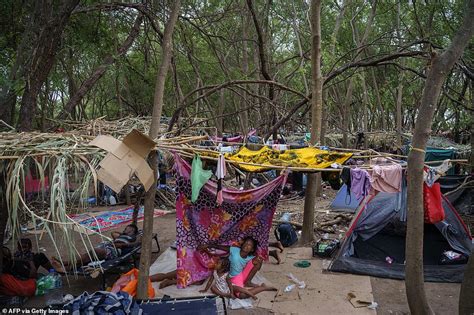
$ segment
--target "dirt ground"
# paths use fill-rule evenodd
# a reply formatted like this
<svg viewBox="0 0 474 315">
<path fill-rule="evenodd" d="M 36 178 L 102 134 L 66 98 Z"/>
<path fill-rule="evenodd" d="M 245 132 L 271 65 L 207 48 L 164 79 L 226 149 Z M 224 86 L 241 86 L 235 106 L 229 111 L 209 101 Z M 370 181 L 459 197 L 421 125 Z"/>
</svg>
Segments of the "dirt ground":
<svg viewBox="0 0 474 315">
<path fill-rule="evenodd" d="M 322 266 L 328 262 L 308 257 L 315 269 L 303 269 L 294 267 L 291 259 L 292 252 L 300 250 L 307 251 L 311 249 L 287 248 L 283 255 L 283 263 L 279 266 L 270 261 L 262 267 L 262 273 L 271 283 L 276 285 L 281 289 L 290 284 L 285 275 L 290 272 L 294 273 L 297 277 L 309 283 L 308 289 L 300 293 L 300 298 L 274 306 L 272 310 L 258 307 L 250 310 L 234 310 L 229 312 L 233 314 L 268 314 L 272 313 L 287 314 L 339 314 L 356 313 L 361 311 L 352 307 L 345 297 L 351 286 L 361 286 L 358 281 L 363 281 L 374 301 L 378 303 L 377 314 L 409 314 L 405 293 L 404 281 L 357 276 L 342 274 L 335 274 L 328 276 L 325 272 L 321 272 Z M 460 284 L 426 283 L 428 298 L 436 314 L 457 314 Z M 175 214 L 168 214 L 154 219 L 154 232 L 158 233 L 159 241 L 163 252 L 175 239 Z M 63 276 L 63 294 L 69 293 L 76 296 L 84 291 L 94 292 L 100 288 L 100 277 L 95 279 L 80 277 L 76 278 L 69 276 L 69 285 Z M 303 199 L 299 199 L 280 201 L 275 218 L 279 218 L 285 212 L 293 213 L 292 220 L 302 222 Z M 330 190 L 324 190 L 325 197 L 318 198 L 318 210 L 315 216 L 316 220 L 324 220 L 325 216 L 335 216 L 326 210 L 335 193 Z M 48 255 L 54 252 L 53 246 L 47 235 L 39 243 L 40 250 Z M 39 307 L 44 305 L 47 300 L 48 296 L 30 298 L 25 306 L 30 307 Z M 345 228 L 341 226 L 336 229 L 334 236 L 340 235 Z M 110 277 L 107 282 L 110 287 L 117 277 Z M 92 242 L 97 242 L 101 239 L 96 236 L 91 236 Z M 362 313 L 376 313 L 366 309 Z M 325 292 L 331 292 L 331 296 L 324 296 Z M 154 254 L 153 261 L 160 255 Z M 115 230 L 121 232 L 123 226 Z M 24 236 L 36 237 L 33 235 L 25 234 Z M 142 222 L 138 226 L 142 228 Z"/>
</svg>

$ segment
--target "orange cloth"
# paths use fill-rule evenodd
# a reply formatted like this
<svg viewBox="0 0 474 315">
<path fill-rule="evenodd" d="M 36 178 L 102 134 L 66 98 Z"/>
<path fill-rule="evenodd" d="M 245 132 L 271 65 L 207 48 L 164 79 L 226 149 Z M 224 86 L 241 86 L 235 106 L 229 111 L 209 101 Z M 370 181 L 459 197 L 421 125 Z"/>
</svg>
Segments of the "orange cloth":
<svg viewBox="0 0 474 315">
<path fill-rule="evenodd" d="M 21 280 L 17 278 L 12 275 L 4 273 L 5 274 L 0 274 L 0 294 L 8 296 L 16 296 L 27 297 L 35 295 L 36 287 L 36 279 Z"/>
<path fill-rule="evenodd" d="M 135 297 L 137 292 L 138 276 L 138 269 L 134 268 L 121 276 L 114 284 L 112 288 L 111 292 L 118 293 L 116 292 L 122 291 L 127 293 L 133 297 Z M 148 298 L 155 298 L 155 292 L 153 288 L 150 280 L 148 278 Z"/>
</svg>

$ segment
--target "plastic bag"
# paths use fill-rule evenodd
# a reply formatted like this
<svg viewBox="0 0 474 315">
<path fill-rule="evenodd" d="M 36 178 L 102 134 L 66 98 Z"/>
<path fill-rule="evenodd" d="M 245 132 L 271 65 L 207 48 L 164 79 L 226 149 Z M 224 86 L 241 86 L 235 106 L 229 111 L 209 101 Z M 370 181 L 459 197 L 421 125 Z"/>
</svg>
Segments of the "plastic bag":
<svg viewBox="0 0 474 315">
<path fill-rule="evenodd" d="M 424 217 L 425 223 L 434 224 L 442 221 L 445 217 L 444 209 L 442 205 L 442 197 L 440 189 L 440 183 L 434 183 L 430 188 L 425 182 L 423 185 L 423 197 L 424 213 Z"/>
<path fill-rule="evenodd" d="M 304 289 L 306 286 L 305 282 L 303 281 L 298 280 L 292 273 L 289 273 L 287 276 L 288 278 L 296 284 L 297 284 L 300 289 Z"/>
<path fill-rule="evenodd" d="M 120 291 L 125 292 L 134 297 L 136 296 L 137 285 L 138 283 L 138 269 L 134 268 L 121 276 L 114 284 L 112 288 L 111 292 L 116 293 Z M 155 297 L 155 292 L 153 288 L 150 280 L 148 280 L 148 297 L 151 298 Z"/>
</svg>

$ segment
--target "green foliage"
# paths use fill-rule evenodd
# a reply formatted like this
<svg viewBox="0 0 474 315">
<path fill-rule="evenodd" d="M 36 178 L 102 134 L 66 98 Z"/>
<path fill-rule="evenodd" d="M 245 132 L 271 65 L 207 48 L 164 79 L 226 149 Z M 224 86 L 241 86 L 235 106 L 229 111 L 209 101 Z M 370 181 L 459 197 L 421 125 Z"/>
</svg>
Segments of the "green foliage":
<svg viewBox="0 0 474 315">
<path fill-rule="evenodd" d="M 372 23 L 368 24 L 373 2 L 360 0 L 344 1 L 324 1 L 321 14 L 323 75 L 327 74 L 359 59 L 369 61 L 401 51 L 424 51 L 425 55 L 391 60 L 372 68 L 351 68 L 340 74 L 326 85 L 324 107 L 328 112 L 328 129 L 341 130 L 340 116 L 349 77 L 355 80 L 351 109 L 354 118 L 362 115 L 363 90 L 362 77 L 366 80 L 369 129 L 380 130 L 384 124 L 389 131 L 395 129 L 396 88 L 403 82 L 403 112 L 404 130 L 411 130 L 422 90 L 430 53 L 442 51 L 449 43 L 462 19 L 465 4 L 461 1 L 400 2 L 400 15 L 397 1 L 377 1 L 376 13 Z M 235 80 L 262 80 L 255 27 L 244 1 L 190 0 L 184 1 L 174 36 L 173 64 L 166 81 L 164 115 L 171 116 L 186 95 L 198 88 Z M 116 50 L 127 37 L 137 13 L 136 9 L 92 0 L 83 1 L 72 15 L 66 30 L 53 68 L 38 100 L 42 118 L 54 118 L 86 79 L 103 63 L 104 58 L 116 55 Z M 152 109 L 156 75 L 161 59 L 160 37 L 153 28 L 149 17 L 162 33 L 169 9 L 169 5 L 157 2 L 147 7 L 147 14 L 138 37 L 127 53 L 108 68 L 106 73 L 85 97 L 80 107 L 69 113 L 72 119 L 89 119 L 106 115 L 111 119 L 132 115 L 149 115 Z M 304 1 L 255 1 L 254 6 L 264 37 L 269 72 L 274 80 L 304 94 L 311 91 L 311 35 L 308 15 L 309 5 Z M 224 127 L 229 132 L 241 131 L 236 108 L 254 106 L 249 111 L 250 126 L 268 128 L 271 123 L 269 111 L 275 109 L 278 118 L 283 117 L 288 109 L 301 100 L 300 96 L 277 89 L 272 105 L 267 102 L 269 85 L 252 85 L 230 86 L 224 94 Z M 16 1 L 7 0 L 0 3 L 0 92 L 13 89 L 20 97 L 24 86 L 20 68 L 15 78 L 11 78 L 21 48 L 21 42 L 27 28 L 32 3 L 22 4 Z M 472 102 L 470 88 L 460 97 L 465 76 L 457 66 L 443 90 L 450 95 L 441 98 L 440 107 L 446 114 L 436 116 L 435 131 L 451 130 L 456 123 L 460 131 L 469 127 L 468 115 L 463 106 Z M 185 116 L 208 118 L 207 125 L 214 125 L 214 118 L 221 103 L 218 92 L 188 106 Z M 296 115 L 286 125 L 288 132 L 295 128 L 305 128 L 307 111 Z M 358 57 L 355 39 L 360 40 L 366 29 L 370 28 L 367 44 Z M 472 68 L 473 52 L 472 43 L 463 56 L 462 65 Z M 339 28 L 335 33 L 337 18 L 345 1 L 346 7 Z M 352 119 L 349 131 L 360 130 L 360 119 Z M 244 43 L 247 47 L 248 71 L 244 70 Z M 188 96 L 184 101 L 189 103 L 207 90 Z M 44 126 L 38 117 L 37 128 Z M 379 105 L 376 88 L 380 96 Z M 245 95 L 247 103 L 242 102 Z"/>
</svg>

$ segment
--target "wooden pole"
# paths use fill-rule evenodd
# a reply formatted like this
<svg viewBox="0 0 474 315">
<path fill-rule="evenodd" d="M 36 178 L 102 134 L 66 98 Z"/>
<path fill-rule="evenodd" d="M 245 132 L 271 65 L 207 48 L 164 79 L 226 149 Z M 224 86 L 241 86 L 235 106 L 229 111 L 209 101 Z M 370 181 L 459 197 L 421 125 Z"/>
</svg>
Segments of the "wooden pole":
<svg viewBox="0 0 474 315">
<path fill-rule="evenodd" d="M 145 197 L 144 222 L 142 244 L 138 279 L 137 294 L 137 299 L 145 299 L 149 298 L 148 293 L 148 284 L 152 250 L 153 223 L 154 215 L 154 208 L 157 179 L 158 156 L 156 151 L 151 151 L 149 158 L 149 162 L 154 174 L 154 181 L 152 186 L 146 194 Z M 175 0 L 174 5 L 169 18 L 165 26 L 162 47 L 163 55 L 161 64 L 158 72 L 155 89 L 153 113 L 149 135 L 151 139 L 156 139 L 158 135 L 162 110 L 164 90 L 166 78 L 171 59 L 172 51 L 172 37 L 174 28 L 177 21 L 178 15 L 180 8 L 180 0 Z"/>
</svg>

